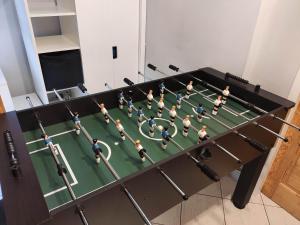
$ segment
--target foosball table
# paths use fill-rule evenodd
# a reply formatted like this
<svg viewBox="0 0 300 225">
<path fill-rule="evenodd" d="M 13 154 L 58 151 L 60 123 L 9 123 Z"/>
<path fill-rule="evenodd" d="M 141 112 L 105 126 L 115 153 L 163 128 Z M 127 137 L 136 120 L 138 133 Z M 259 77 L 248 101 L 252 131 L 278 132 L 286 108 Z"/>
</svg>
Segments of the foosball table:
<svg viewBox="0 0 300 225">
<path fill-rule="evenodd" d="M 259 85 L 252 85 L 247 81 L 230 74 L 225 74 L 211 68 L 205 68 L 185 73 L 173 64 L 168 67 L 179 74 L 136 84 L 124 77 L 124 81 L 129 86 L 112 90 L 107 83 L 108 91 L 90 95 L 83 85 L 78 86 L 86 96 L 75 99 L 67 100 L 54 89 L 59 101 L 48 105 L 37 107 L 33 106 L 29 98 L 30 109 L 0 115 L 0 131 L 4 134 L 0 141 L 1 150 L 0 155 L 1 164 L 0 175 L 6 224 L 11 225 L 32 225 L 36 224 L 55 225 L 69 224 L 76 225 L 84 224 L 125 225 L 151 224 L 151 220 L 195 193 L 237 169 L 241 171 L 232 199 L 234 205 L 241 210 L 248 203 L 269 153 L 277 140 L 289 141 L 279 134 L 283 124 L 298 128 L 284 120 L 290 108 L 294 106 L 293 102 L 261 89 Z M 166 75 L 154 65 L 148 64 L 149 68 L 163 75 Z"/>
</svg>

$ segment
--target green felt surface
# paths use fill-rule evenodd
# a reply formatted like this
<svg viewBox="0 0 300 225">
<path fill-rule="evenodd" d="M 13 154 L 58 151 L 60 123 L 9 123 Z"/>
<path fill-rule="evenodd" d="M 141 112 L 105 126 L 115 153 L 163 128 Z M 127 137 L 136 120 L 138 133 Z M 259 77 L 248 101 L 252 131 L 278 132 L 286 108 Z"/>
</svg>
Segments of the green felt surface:
<svg viewBox="0 0 300 225">
<path fill-rule="evenodd" d="M 53 142 L 60 150 L 58 157 L 60 161 L 68 171 L 67 176 L 77 198 L 96 190 L 115 181 L 115 180 L 103 163 L 96 164 L 94 154 L 89 143 L 83 134 L 76 135 L 72 121 L 70 121 L 45 127 L 46 131 L 52 138 Z M 92 114 L 81 118 L 81 123 L 91 135 L 93 138 L 97 138 L 106 143 L 110 149 L 110 153 L 106 146 L 102 144 L 101 146 L 106 157 L 110 156 L 109 162 L 121 177 L 125 177 L 150 165 L 150 161 L 142 162 L 132 142 L 128 140 L 122 141 L 118 132 L 112 122 L 105 124 L 102 113 Z M 24 133 L 28 148 L 42 188 L 49 210 L 56 208 L 71 200 L 62 180 L 58 175 L 54 161 L 49 151 L 44 145 L 43 140 L 38 140 L 40 137 L 40 130 L 35 130 Z M 169 143 L 167 150 L 162 150 L 160 146 L 161 142 L 156 140 L 149 139 L 148 132 L 149 130 L 147 122 L 143 123 L 140 132 L 137 123 L 137 117 L 134 111 L 131 119 L 127 115 L 127 106 L 123 110 L 116 108 L 109 110 L 109 114 L 115 119 L 120 119 L 126 131 L 134 140 L 139 139 L 146 150 L 148 155 L 156 162 L 166 158 L 180 151 L 174 144 Z M 207 132 L 212 137 L 227 130 L 226 128 L 211 119 L 204 118 L 202 124 L 196 120 L 197 116 L 191 107 L 182 101 L 182 108 L 176 111 L 181 118 L 187 115 L 194 115 L 191 119 L 192 124 L 199 130 L 204 124 L 208 126 Z M 198 139 L 197 133 L 190 129 L 188 138 L 182 135 L 183 122 L 176 118 L 175 122 L 177 129 L 177 134 L 174 126 L 169 128 L 170 134 L 176 134 L 173 139 L 184 148 L 189 147 L 197 143 Z M 242 116 L 235 116 L 221 108 L 216 118 L 232 127 L 236 126 L 246 121 Z M 257 115 L 235 102 L 229 100 L 225 105 L 239 113 L 244 112 L 249 119 L 253 118 Z M 201 102 L 210 114 L 213 107 L 212 103 L 206 100 L 198 94 L 193 94 L 188 101 L 196 105 Z M 151 110 L 146 109 L 146 100 L 134 103 L 135 107 L 143 106 L 146 117 L 157 114 L 157 106 L 154 101 Z M 163 119 L 156 119 L 157 125 L 168 126 L 169 115 L 167 110 L 163 110 Z M 169 108 L 176 103 L 176 98 L 168 92 L 165 96 L 165 106 Z M 154 138 L 160 139 L 160 133 L 156 130 Z M 214 94 L 209 90 L 203 92 L 203 94 L 208 95 Z M 202 87 L 198 86 L 194 88 L 200 91 L 206 90 Z M 214 101 L 217 95 L 213 95 L 210 100 Z"/>
</svg>

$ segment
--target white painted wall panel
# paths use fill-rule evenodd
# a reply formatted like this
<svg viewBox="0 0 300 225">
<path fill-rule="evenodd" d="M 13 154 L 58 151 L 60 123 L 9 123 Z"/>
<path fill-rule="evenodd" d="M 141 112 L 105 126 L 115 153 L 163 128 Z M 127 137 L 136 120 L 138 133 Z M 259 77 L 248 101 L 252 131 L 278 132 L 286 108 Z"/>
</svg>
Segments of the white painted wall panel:
<svg viewBox="0 0 300 225">
<path fill-rule="evenodd" d="M 112 28 L 112 33 L 113 45 L 118 47 L 118 58 L 113 60 L 114 82 L 113 86 L 116 88 L 122 87 L 127 85 L 123 81 L 123 77 L 127 77 L 136 83 L 138 79 L 138 58 L 139 54 L 138 50 L 139 38 L 139 0 L 111 0 L 113 14 L 111 26 Z"/>
<path fill-rule="evenodd" d="M 10 0 L 0 0 L 0 66 L 2 70 L 5 75 L 12 96 L 15 96 L 33 92 L 34 88 L 33 87 L 31 76 L 24 46 L 19 25 L 15 7 L 14 1 Z"/>
<path fill-rule="evenodd" d="M 263 88 L 275 93 L 284 97 L 288 97 L 290 91 L 300 66 L 300 1 L 296 0 L 287 0 L 283 1 L 277 0 L 265 0 L 263 2 L 251 48 L 245 74 L 246 78 L 256 83 L 261 84 Z"/>
<path fill-rule="evenodd" d="M 110 23 L 112 14 L 110 5 L 112 0 L 90 0 L 88 2 L 80 0 L 76 0 L 76 7 L 78 27 L 81 50 L 85 84 L 90 93 L 93 93 L 106 90 L 104 84 L 107 82 L 113 85 L 112 53 L 112 44 L 111 23 Z"/>
<path fill-rule="evenodd" d="M 251 1 L 243 0 L 164 0 L 152 0 L 147 2 L 147 23 L 146 46 L 146 61 L 158 64 L 163 70 L 168 71 L 167 66 L 171 63 L 176 64 L 187 70 L 197 69 L 202 67 L 209 66 L 225 72 L 227 71 L 239 75 L 243 73 L 255 26 L 261 0 L 253 0 Z M 146 70 L 148 74 L 151 71 Z"/>
</svg>

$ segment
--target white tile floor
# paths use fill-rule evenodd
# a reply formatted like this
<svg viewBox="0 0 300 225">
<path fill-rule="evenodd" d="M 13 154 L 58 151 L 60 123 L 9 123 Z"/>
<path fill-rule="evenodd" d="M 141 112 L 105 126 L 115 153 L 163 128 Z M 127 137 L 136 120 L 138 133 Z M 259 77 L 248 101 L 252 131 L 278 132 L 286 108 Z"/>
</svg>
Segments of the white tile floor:
<svg viewBox="0 0 300 225">
<path fill-rule="evenodd" d="M 197 194 L 190 197 L 188 201 L 179 204 L 153 220 L 153 224 L 160 225 L 300 225 L 300 222 L 271 200 L 262 194 L 260 193 L 254 193 L 250 201 L 244 209 L 240 210 L 234 207 L 230 199 L 236 184 L 236 182 L 230 177 L 225 177 L 219 182 L 211 185 Z"/>
</svg>

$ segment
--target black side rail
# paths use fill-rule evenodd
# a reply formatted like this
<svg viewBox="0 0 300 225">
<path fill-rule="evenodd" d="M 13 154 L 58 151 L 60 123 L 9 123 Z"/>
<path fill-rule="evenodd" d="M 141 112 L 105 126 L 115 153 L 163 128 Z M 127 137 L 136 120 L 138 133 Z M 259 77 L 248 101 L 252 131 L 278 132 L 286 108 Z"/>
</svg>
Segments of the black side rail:
<svg viewBox="0 0 300 225">
<path fill-rule="evenodd" d="M 230 79 L 232 79 L 240 82 L 244 84 L 249 84 L 249 81 L 237 76 L 227 72 L 225 75 L 225 80 L 228 81 Z"/>
</svg>

